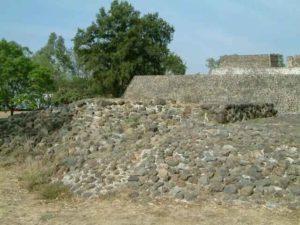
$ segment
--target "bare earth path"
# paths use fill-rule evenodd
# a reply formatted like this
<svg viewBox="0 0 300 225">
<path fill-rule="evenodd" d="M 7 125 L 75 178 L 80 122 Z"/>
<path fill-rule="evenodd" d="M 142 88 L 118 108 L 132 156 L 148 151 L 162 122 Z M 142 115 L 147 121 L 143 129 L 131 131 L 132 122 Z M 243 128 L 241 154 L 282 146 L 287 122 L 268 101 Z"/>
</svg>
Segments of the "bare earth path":
<svg viewBox="0 0 300 225">
<path fill-rule="evenodd" d="M 50 201 L 46 202 L 38 198 L 35 194 L 29 193 L 19 185 L 17 175 L 21 168 L 0 168 L 0 225 L 52 224 L 92 225 L 103 224 L 107 225 L 114 224 L 128 225 L 157 224 L 170 224 L 174 225 L 185 224 L 217 224 L 215 225 L 236 224 L 300 224 L 300 211 L 278 210 L 271 210 L 263 208 L 252 208 L 233 206 L 205 205 L 207 204 L 197 205 L 178 204 L 174 202 L 172 204 L 164 203 L 139 203 L 130 201 L 113 199 L 107 200 L 79 200 L 57 201 Z"/>
</svg>

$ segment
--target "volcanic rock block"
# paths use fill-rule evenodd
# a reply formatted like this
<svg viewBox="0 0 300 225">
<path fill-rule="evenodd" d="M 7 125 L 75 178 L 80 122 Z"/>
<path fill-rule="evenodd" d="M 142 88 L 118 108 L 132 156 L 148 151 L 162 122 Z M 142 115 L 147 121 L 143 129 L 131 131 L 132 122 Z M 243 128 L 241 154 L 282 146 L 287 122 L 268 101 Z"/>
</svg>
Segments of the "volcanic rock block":
<svg viewBox="0 0 300 225">
<path fill-rule="evenodd" d="M 245 120 L 248 120 L 258 118 L 263 118 L 272 117 L 277 115 L 277 110 L 275 110 L 274 105 L 274 104 L 265 103 L 261 104 L 247 103 L 242 103 L 244 104 L 205 104 L 201 105 L 202 110 L 204 110 L 206 114 L 207 119 L 216 121 L 216 122 L 224 124 L 234 122 Z"/>
</svg>

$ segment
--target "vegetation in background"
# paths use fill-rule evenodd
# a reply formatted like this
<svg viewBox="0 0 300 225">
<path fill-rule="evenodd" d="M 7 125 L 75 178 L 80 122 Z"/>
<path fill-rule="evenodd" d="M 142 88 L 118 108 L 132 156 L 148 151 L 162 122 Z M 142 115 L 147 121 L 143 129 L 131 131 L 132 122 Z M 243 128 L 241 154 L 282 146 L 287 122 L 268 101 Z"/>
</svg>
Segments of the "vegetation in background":
<svg viewBox="0 0 300 225">
<path fill-rule="evenodd" d="M 81 99 L 90 98 L 98 96 L 103 96 L 102 90 L 98 80 L 97 80 L 92 77 L 78 77 L 74 76 L 76 77 L 66 78 L 62 78 L 57 82 L 56 87 L 56 92 L 54 92 L 51 98 L 51 100 L 52 104 L 56 105 L 67 104 Z"/>
<path fill-rule="evenodd" d="M 59 36 L 57 36 L 57 34 L 53 32 L 49 36 L 47 44 L 35 53 L 33 57 L 33 60 L 40 65 L 47 68 L 51 71 L 53 78 L 58 79 L 66 75 L 70 75 L 70 76 L 75 74 L 75 66 L 71 59 L 72 58 L 71 53 L 71 51 L 66 48 L 63 37 Z"/>
<path fill-rule="evenodd" d="M 51 74 L 48 69 L 34 63 L 33 62 L 30 57 L 30 50 L 21 46 L 14 42 L 9 42 L 3 39 L 0 42 L 0 104 L 1 108 L 9 109 L 12 116 L 17 106 L 25 103 L 27 107 L 34 108 L 44 100 L 44 93 L 53 89 L 53 82 L 51 78 Z"/>
<path fill-rule="evenodd" d="M 206 62 L 206 67 L 210 70 L 218 68 L 218 67 L 220 63 L 220 61 L 213 58 L 209 58 L 206 60 L 207 64 Z"/>
<path fill-rule="evenodd" d="M 20 179 L 25 188 L 31 192 L 35 192 L 39 193 L 42 198 L 47 199 L 67 198 L 71 197 L 71 194 L 68 188 L 61 182 L 51 182 L 51 176 L 53 172 L 50 166 L 45 166 L 45 164 L 40 162 L 38 162 L 31 164 L 27 165 L 27 168 L 25 168 L 24 172 L 21 174 Z"/>
<path fill-rule="evenodd" d="M 85 29 L 79 29 L 74 39 L 74 50 L 78 58 L 78 62 L 98 80 L 100 81 L 102 91 L 107 94 L 111 94 L 114 96 L 120 96 L 124 91 L 134 75 L 159 75 L 169 73 L 185 73 L 185 66 L 180 58 L 173 53 L 168 49 L 168 45 L 171 41 L 174 33 L 174 28 L 165 21 L 159 17 L 157 13 L 152 14 L 148 14 L 141 16 L 139 11 L 135 10 L 132 5 L 125 1 L 120 1 L 114 0 L 111 5 L 110 9 L 107 11 L 102 7 L 97 15 L 96 20 L 92 25 Z"/>
<path fill-rule="evenodd" d="M 279 67 L 285 67 L 286 66 L 285 63 L 283 55 L 278 55 L 278 63 Z"/>
<path fill-rule="evenodd" d="M 32 59 L 37 63 L 47 68 L 51 71 L 51 76 L 54 81 L 55 90 L 50 94 L 49 99 L 49 105 L 54 105 L 67 104 L 72 102 L 78 100 L 86 98 L 94 97 L 102 94 L 100 86 L 92 76 L 88 76 L 88 72 L 84 71 L 80 67 L 77 62 L 77 58 L 72 49 L 67 49 L 64 43 L 63 37 L 59 36 L 55 33 L 51 33 L 48 39 L 47 44 L 35 53 Z"/>
<path fill-rule="evenodd" d="M 165 72 L 166 75 L 184 75 L 186 71 L 186 66 L 182 60 L 179 56 L 173 53 L 171 53 L 164 59 L 163 64 L 163 65 Z"/>
<path fill-rule="evenodd" d="M 98 96 L 108 96 L 118 97 L 122 95 L 134 75 L 166 75 L 185 74 L 186 66 L 181 58 L 169 50 L 168 46 L 173 37 L 174 28 L 155 13 L 143 15 L 126 1 L 113 0 L 109 10 L 100 9 L 95 21 L 87 29 L 79 29 L 74 39 L 74 48 L 66 49 L 64 38 L 55 33 L 51 33 L 46 44 L 33 55 L 29 50 L 14 42 L 9 42 L 1 39 L 0 46 L 0 109 L 10 110 L 12 115 L 16 108 L 38 109 L 53 105 L 66 104 L 80 99 Z"/>
</svg>

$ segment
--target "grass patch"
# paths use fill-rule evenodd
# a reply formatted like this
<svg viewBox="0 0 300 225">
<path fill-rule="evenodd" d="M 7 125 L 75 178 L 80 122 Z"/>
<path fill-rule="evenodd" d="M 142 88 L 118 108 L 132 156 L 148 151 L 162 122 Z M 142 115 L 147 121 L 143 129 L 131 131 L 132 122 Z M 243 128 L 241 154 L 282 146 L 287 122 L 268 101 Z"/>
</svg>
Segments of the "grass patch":
<svg viewBox="0 0 300 225">
<path fill-rule="evenodd" d="M 8 157 L 10 156 L 1 157 L 0 155 L 0 167 L 8 167 L 13 165 L 16 164 L 17 160 L 13 157 Z"/>
<path fill-rule="evenodd" d="M 125 122 L 129 127 L 136 128 L 139 124 L 139 120 L 138 118 L 134 116 L 132 116 L 128 117 L 126 120 L 125 118 Z"/>
<path fill-rule="evenodd" d="M 61 182 L 51 182 L 51 177 L 53 173 L 53 168 L 52 170 L 51 166 L 46 166 L 48 165 L 41 162 L 37 163 L 32 163 L 26 166 L 23 173 L 19 178 L 22 182 L 25 188 L 31 192 L 37 192 L 44 199 L 61 199 L 70 198 L 71 196 L 71 192 L 70 192 L 68 187 L 66 186 Z"/>
<path fill-rule="evenodd" d="M 56 182 L 54 183 L 50 183 L 42 185 L 40 187 L 38 190 L 41 196 L 45 199 L 63 199 L 70 198 L 71 196 L 71 192 L 70 192 L 68 187 L 66 186 L 61 182 Z"/>
<path fill-rule="evenodd" d="M 22 175 L 21 173 L 20 180 L 22 181 L 25 188 L 30 191 L 34 191 L 38 190 L 40 186 L 50 183 L 51 179 L 50 180 L 51 172 L 50 170 L 45 168 L 39 163 L 36 163 L 27 165 L 23 173 Z"/>
<path fill-rule="evenodd" d="M 40 218 L 40 221 L 45 222 L 47 222 L 52 219 L 55 218 L 55 215 L 51 213 L 47 213 L 43 214 Z"/>
</svg>

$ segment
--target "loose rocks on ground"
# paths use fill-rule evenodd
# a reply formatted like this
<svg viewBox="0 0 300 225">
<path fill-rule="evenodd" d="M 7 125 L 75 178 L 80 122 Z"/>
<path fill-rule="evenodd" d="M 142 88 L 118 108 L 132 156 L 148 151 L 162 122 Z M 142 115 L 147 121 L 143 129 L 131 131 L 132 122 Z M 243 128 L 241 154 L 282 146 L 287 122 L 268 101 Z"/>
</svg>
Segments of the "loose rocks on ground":
<svg viewBox="0 0 300 225">
<path fill-rule="evenodd" d="M 154 198 L 167 197 L 190 201 L 196 201 L 207 198 L 229 201 L 244 201 L 275 206 L 295 205 L 300 208 L 300 115 L 296 114 L 242 121 L 234 119 L 235 123 L 221 124 L 213 120 L 207 120 L 204 109 L 198 104 L 184 104 L 159 100 L 144 102 L 134 102 L 118 99 L 91 99 L 74 103 L 64 107 L 19 115 L 0 120 L 0 159 L 7 156 L 30 155 L 38 159 L 44 158 L 56 164 L 57 170 L 56 179 L 61 179 L 77 195 L 85 197 L 95 197 L 120 191 L 130 189 L 133 197 L 149 196 Z M 266 115 L 276 114 L 270 105 L 266 105 Z M 225 109 L 230 111 L 237 108 L 232 106 Z M 257 107 L 252 105 L 248 109 Z"/>
</svg>

